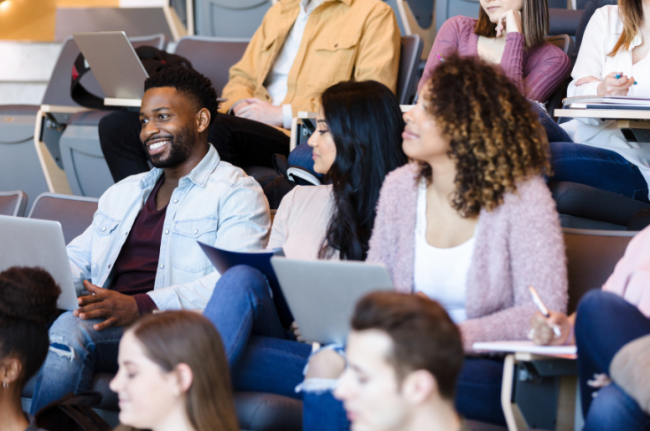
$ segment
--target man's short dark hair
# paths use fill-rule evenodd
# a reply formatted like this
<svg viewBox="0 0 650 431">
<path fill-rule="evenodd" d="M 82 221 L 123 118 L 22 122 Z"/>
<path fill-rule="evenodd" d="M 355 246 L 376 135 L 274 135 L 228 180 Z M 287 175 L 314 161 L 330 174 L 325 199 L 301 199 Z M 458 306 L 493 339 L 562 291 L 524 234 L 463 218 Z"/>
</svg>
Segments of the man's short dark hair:
<svg viewBox="0 0 650 431">
<path fill-rule="evenodd" d="M 210 79 L 193 69 L 180 65 L 172 66 L 163 67 L 146 79 L 144 88 L 145 92 L 152 88 L 167 87 L 171 87 L 190 98 L 198 107 L 197 111 L 203 108 L 208 109 L 211 115 L 210 125 L 213 122 L 217 115 L 218 104 L 217 99 L 217 93 L 212 84 Z"/>
<path fill-rule="evenodd" d="M 378 330 L 385 332 L 392 339 L 393 347 L 386 360 L 395 367 L 400 382 L 412 371 L 425 370 L 431 373 L 437 381 L 439 392 L 443 398 L 450 400 L 454 398 L 456 382 L 462 367 L 464 355 L 460 332 L 443 307 L 435 301 L 416 295 L 393 292 L 377 292 L 366 295 L 358 302 L 352 320 L 353 331 Z"/>
</svg>

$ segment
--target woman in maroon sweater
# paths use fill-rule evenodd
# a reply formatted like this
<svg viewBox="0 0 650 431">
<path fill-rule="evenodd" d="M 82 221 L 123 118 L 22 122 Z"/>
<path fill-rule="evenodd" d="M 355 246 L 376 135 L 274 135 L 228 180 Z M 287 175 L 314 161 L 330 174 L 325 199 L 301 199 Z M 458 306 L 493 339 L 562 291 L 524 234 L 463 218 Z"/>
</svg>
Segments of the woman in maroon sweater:
<svg viewBox="0 0 650 431">
<path fill-rule="evenodd" d="M 448 19 L 438 32 L 437 36 L 428 59 L 420 85 L 428 81 L 436 67 L 446 58 L 454 55 L 479 57 L 487 62 L 500 65 L 504 72 L 528 99 L 544 103 L 570 72 L 570 60 L 563 51 L 546 41 L 548 26 L 548 8 L 546 0 L 480 0 L 481 7 L 478 20 L 462 16 L 458 16 Z"/>
</svg>

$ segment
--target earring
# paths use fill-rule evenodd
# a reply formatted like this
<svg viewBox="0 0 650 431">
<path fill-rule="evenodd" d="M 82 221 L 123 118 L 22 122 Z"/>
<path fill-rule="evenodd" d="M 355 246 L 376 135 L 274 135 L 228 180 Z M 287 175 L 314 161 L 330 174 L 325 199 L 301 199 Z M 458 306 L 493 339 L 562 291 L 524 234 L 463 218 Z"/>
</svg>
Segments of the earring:
<svg viewBox="0 0 650 431">
<path fill-rule="evenodd" d="M 5 389 L 9 387 L 9 386 L 7 382 L 3 381 L 2 386 L 3 384 L 3 388 L 5 388 Z"/>
</svg>

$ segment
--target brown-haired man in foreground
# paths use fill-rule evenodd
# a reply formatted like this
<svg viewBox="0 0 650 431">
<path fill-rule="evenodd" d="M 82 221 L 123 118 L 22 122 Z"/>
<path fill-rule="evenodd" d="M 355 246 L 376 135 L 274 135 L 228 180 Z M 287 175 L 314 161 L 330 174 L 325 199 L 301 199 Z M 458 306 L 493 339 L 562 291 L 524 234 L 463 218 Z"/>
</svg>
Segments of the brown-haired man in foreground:
<svg viewBox="0 0 650 431">
<path fill-rule="evenodd" d="M 467 429 L 453 406 L 456 381 L 463 363 L 463 350 L 459 331 L 446 312 L 437 302 L 417 295 L 408 295 L 392 292 L 378 292 L 367 295 L 357 305 L 352 321 L 352 330 L 348 338 L 346 353 L 348 365 L 333 395 L 343 402 L 354 431 L 459 431 Z"/>
</svg>

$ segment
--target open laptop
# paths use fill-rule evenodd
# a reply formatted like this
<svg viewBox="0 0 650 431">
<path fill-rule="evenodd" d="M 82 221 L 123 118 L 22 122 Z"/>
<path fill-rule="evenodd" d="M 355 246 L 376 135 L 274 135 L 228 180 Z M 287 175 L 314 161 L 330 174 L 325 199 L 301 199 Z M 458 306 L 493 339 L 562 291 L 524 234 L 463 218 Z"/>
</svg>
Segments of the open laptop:
<svg viewBox="0 0 650 431">
<path fill-rule="evenodd" d="M 351 318 L 357 302 L 367 293 L 379 290 L 393 290 L 393 284 L 390 275 L 384 266 L 359 262 L 322 260 L 314 261 L 289 259 L 281 257 L 272 257 L 271 262 L 285 298 L 303 337 L 309 342 L 344 344 L 349 331 Z"/>
<path fill-rule="evenodd" d="M 105 32 L 74 33 L 73 38 L 86 59 L 105 95 L 106 99 L 105 104 L 131 106 L 128 101 L 138 104 L 132 106 L 140 106 L 140 102 L 144 94 L 144 82 L 149 76 L 124 31 Z"/>
<path fill-rule="evenodd" d="M 57 308 L 64 310 L 73 310 L 78 308 L 77 293 L 74 286 L 71 269 L 66 250 L 62 228 L 60 223 L 53 221 L 30 219 L 19 217 L 0 216 L 0 272 L 14 266 L 40 267 L 49 272 L 61 289 L 61 293 L 57 302 Z"/>
</svg>

